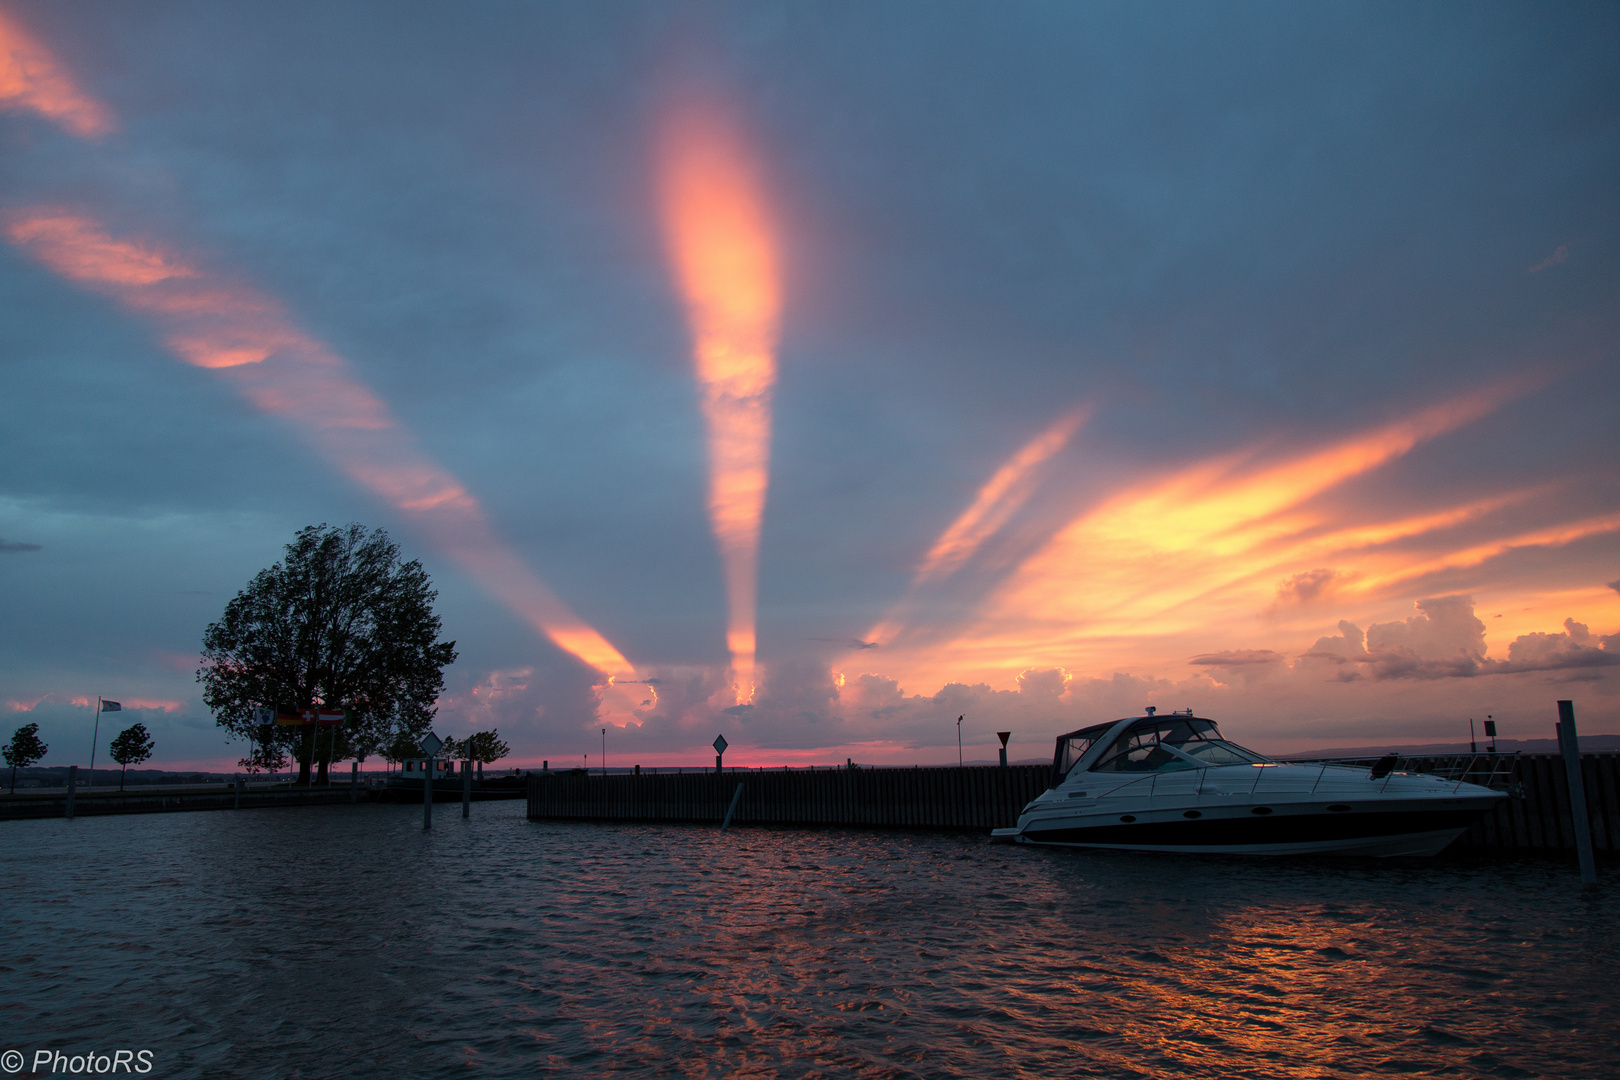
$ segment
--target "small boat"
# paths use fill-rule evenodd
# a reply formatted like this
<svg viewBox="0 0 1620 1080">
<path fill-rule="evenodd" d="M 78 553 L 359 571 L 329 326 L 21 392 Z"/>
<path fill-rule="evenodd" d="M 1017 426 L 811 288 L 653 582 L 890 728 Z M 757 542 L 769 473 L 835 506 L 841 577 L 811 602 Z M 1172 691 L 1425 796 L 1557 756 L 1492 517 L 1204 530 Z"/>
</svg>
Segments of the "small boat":
<svg viewBox="0 0 1620 1080">
<path fill-rule="evenodd" d="M 1437 854 L 1508 793 L 1476 784 L 1427 774 L 1397 771 L 1394 754 L 1372 766 L 1279 762 L 1223 739 L 1214 721 L 1185 712 L 1159 716 L 1151 707 L 1145 715 L 1089 727 L 1058 737 L 1050 788 L 1027 805 L 1014 828 L 993 830 L 995 839 L 1020 843 L 1144 851 L 1252 854 L 1335 854 L 1369 856 L 1427 856 Z"/>
</svg>

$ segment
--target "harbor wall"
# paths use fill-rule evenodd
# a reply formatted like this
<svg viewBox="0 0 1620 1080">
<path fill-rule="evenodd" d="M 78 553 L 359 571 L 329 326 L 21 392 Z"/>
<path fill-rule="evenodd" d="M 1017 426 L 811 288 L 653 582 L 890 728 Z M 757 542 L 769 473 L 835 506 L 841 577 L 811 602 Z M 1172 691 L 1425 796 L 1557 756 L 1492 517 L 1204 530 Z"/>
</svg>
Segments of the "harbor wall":
<svg viewBox="0 0 1620 1080">
<path fill-rule="evenodd" d="M 676 774 L 608 775 L 555 772 L 529 774 L 527 817 L 537 820 L 720 824 L 736 796 L 732 825 L 851 827 L 980 831 L 1013 826 L 1024 805 L 1048 787 L 1050 765 L 1009 767 L 849 768 L 772 770 L 733 769 Z M 1574 830 L 1562 757 L 1550 755 L 1517 755 L 1497 762 L 1495 786 L 1510 785 L 1515 792 L 1458 839 L 1456 847 L 1495 850 L 1574 850 Z M 1611 855 L 1620 850 L 1620 753 L 1582 754 L 1583 777 L 1594 849 Z M 1422 769 L 1424 759 L 1402 760 L 1401 769 Z M 1479 775 L 1491 764 L 1482 754 L 1471 775 Z"/>
</svg>

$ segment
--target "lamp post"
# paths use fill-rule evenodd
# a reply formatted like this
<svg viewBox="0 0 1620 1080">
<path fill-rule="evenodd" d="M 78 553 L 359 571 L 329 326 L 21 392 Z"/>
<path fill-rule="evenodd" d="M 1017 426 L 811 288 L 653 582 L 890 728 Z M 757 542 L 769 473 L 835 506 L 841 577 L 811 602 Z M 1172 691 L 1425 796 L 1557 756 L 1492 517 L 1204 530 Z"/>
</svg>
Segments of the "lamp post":
<svg viewBox="0 0 1620 1080">
<path fill-rule="evenodd" d="M 962 744 L 961 725 L 964 717 L 959 715 L 957 723 L 958 732 L 959 754 L 959 769 L 963 766 Z"/>
</svg>

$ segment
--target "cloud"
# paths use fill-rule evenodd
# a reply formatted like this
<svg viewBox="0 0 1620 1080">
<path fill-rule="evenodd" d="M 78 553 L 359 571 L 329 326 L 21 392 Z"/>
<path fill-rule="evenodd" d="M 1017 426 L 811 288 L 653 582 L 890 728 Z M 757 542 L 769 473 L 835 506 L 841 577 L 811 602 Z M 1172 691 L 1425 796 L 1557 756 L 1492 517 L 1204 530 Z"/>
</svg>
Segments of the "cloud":
<svg viewBox="0 0 1620 1080">
<path fill-rule="evenodd" d="M 1560 244 L 1553 253 L 1540 263 L 1527 269 L 1528 273 L 1535 274 L 1565 261 L 1569 255 L 1569 248 L 1567 244 Z"/>
<path fill-rule="evenodd" d="M 1333 591 L 1334 585 L 1347 576 L 1337 570 L 1329 568 L 1319 568 L 1297 574 L 1279 584 L 1278 591 L 1278 602 L 1304 605 L 1328 598 Z"/>
<path fill-rule="evenodd" d="M 54 122 L 73 135 L 83 138 L 98 138 L 111 132 L 115 126 L 113 116 L 106 106 L 80 89 L 68 73 L 61 68 L 53 54 L 4 12 L 0 10 L 0 111 L 31 111 Z"/>
<path fill-rule="evenodd" d="M 690 105 L 671 114 L 662 133 L 659 176 L 665 230 L 692 331 L 701 405 L 709 435 L 709 505 L 711 525 L 721 554 L 728 602 L 727 639 L 740 703 L 754 698 L 759 544 L 768 487 L 772 419 L 771 406 L 780 306 L 777 244 L 756 167 L 735 126 L 721 110 Z"/>
<path fill-rule="evenodd" d="M 33 552 L 42 550 L 41 545 L 33 543 L 9 541 L 0 538 L 0 553 L 20 553 Z"/>
<path fill-rule="evenodd" d="M 496 536 L 482 507 L 453 474 L 428 457 L 382 401 L 350 372 L 344 359 L 299 329 L 277 301 L 253 288 L 201 270 L 157 243 L 114 238 L 90 216 L 46 206 L 7 213 L 4 223 L 7 239 L 59 274 L 154 319 L 170 351 L 198 367 L 219 370 L 255 406 L 294 425 L 343 472 L 399 511 L 489 594 L 562 649 L 608 677 L 631 674 L 632 666 L 596 629 L 583 621 Z"/>
<path fill-rule="evenodd" d="M 1198 655 L 1189 660 L 1189 664 L 1223 668 L 1273 664 L 1284 661 L 1286 657 L 1282 654 L 1270 649 L 1238 649 Z"/>
<path fill-rule="evenodd" d="M 1605 637 L 1602 648 L 1590 647 L 1593 636 L 1587 626 L 1567 618 L 1563 634 L 1535 632 L 1519 636 L 1510 644 L 1506 661 L 1485 656 L 1484 625 L 1476 616 L 1472 599 L 1464 595 L 1417 600 L 1418 614 L 1400 622 L 1373 624 L 1364 635 L 1352 622 L 1340 621 L 1340 635 L 1322 638 L 1301 658 L 1300 670 L 1331 669 L 1334 681 L 1349 682 L 1365 678 L 1377 681 L 1409 679 L 1430 680 L 1620 666 L 1620 652 L 1610 651 Z"/>
<path fill-rule="evenodd" d="M 979 491 L 973 503 L 947 529 L 924 557 L 915 574 L 914 583 L 920 584 L 952 574 L 1023 505 L 1033 490 L 1033 483 L 1039 467 L 1065 446 L 1092 412 L 1089 406 L 1073 410 L 1060 417 L 1023 447 L 994 474 Z"/>
<path fill-rule="evenodd" d="M 1373 624 L 1367 630 L 1367 650 L 1372 653 L 1402 650 L 1427 659 L 1451 659 L 1457 655 L 1482 656 L 1486 651 L 1484 623 L 1475 616 L 1473 598 L 1468 596 L 1449 596 L 1415 601 L 1418 613 L 1401 622 Z"/>
</svg>

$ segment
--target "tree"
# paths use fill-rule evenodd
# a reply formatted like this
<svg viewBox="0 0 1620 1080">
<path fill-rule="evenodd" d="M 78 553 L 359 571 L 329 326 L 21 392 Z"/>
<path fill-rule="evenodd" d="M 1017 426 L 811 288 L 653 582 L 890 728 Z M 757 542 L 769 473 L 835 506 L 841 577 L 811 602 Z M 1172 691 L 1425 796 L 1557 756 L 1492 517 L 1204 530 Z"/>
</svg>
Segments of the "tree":
<svg viewBox="0 0 1620 1080">
<path fill-rule="evenodd" d="M 137 723 L 121 732 L 112 742 L 109 750 L 113 760 L 121 765 L 120 791 L 124 790 L 124 776 L 128 766 L 146 761 L 152 753 L 155 744 L 142 723 Z"/>
<path fill-rule="evenodd" d="M 397 764 L 406 760 L 412 760 L 425 757 L 418 738 L 420 732 L 415 735 L 402 729 L 395 732 L 390 740 L 381 748 L 381 753 L 385 760 L 392 764 Z"/>
<path fill-rule="evenodd" d="M 345 708 L 352 713 L 342 735 L 346 754 L 374 753 L 402 731 L 418 737 L 430 724 L 443 683 L 442 669 L 456 659 L 455 643 L 437 640 L 442 625 L 431 607 L 437 595 L 419 561 L 405 562 L 385 531 L 352 524 L 340 529 L 323 525 L 303 528 L 286 548 L 283 560 L 258 574 L 226 607 L 222 619 L 207 628 L 197 679 L 218 724 L 236 737 L 257 737 L 256 708 Z M 279 727 L 265 743 L 294 750 L 300 766 L 299 782 L 308 784 L 317 744 L 314 726 Z"/>
<path fill-rule="evenodd" d="M 249 756 L 239 759 L 237 765 L 251 775 L 266 772 L 274 773 L 287 767 L 289 760 L 280 746 L 270 742 L 256 742 L 252 743 L 252 749 Z"/>
<path fill-rule="evenodd" d="M 498 737 L 498 728 L 487 732 L 478 732 L 469 737 L 467 741 L 468 755 L 470 759 L 478 762 L 479 779 L 482 779 L 482 764 L 486 762 L 494 762 L 510 754 L 510 747 Z"/>
<path fill-rule="evenodd" d="M 11 769 L 11 794 L 15 794 L 16 771 L 19 767 L 28 768 L 43 758 L 48 751 L 48 746 L 38 738 L 38 723 L 31 723 L 21 727 L 14 732 L 10 742 L 0 749 L 0 754 Z"/>
</svg>

